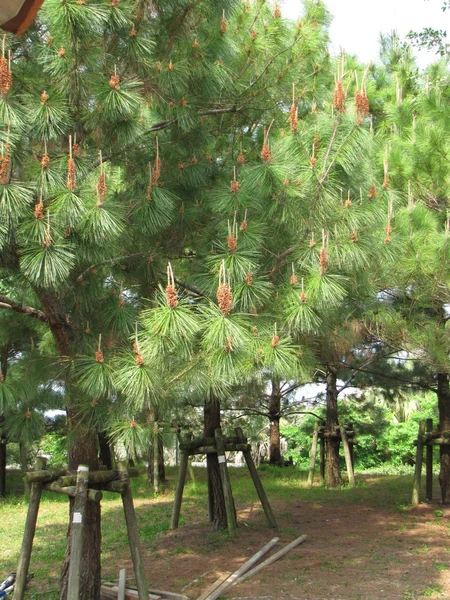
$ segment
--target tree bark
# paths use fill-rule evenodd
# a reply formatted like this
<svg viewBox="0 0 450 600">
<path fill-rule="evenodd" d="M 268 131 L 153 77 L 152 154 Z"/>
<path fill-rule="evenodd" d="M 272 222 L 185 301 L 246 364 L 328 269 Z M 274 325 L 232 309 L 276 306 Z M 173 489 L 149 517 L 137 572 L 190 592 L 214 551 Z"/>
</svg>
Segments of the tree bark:
<svg viewBox="0 0 450 600">
<path fill-rule="evenodd" d="M 326 378 L 326 431 L 330 433 L 334 431 L 334 427 L 338 425 L 338 413 L 337 398 L 338 394 L 337 387 L 337 371 L 333 366 L 329 365 L 327 369 Z M 326 463 L 325 482 L 327 487 L 332 488 L 338 488 L 341 484 L 340 460 L 339 455 L 339 439 L 334 439 L 328 436 L 326 440 Z"/>
<path fill-rule="evenodd" d="M 272 391 L 269 400 L 269 412 L 270 426 L 269 439 L 270 443 L 269 452 L 269 458 L 270 464 L 281 465 L 280 430 L 280 417 L 281 403 L 280 382 L 272 380 Z"/>
<path fill-rule="evenodd" d="M 6 440 L 0 438 L 0 497 L 6 497 Z M 3 418 L 0 416 L 0 420 Z"/>
<path fill-rule="evenodd" d="M 223 493 L 218 459 L 217 454 L 207 454 L 208 485 L 210 513 L 210 518 L 214 530 L 223 529 L 227 527 L 226 507 Z M 204 408 L 204 435 L 208 437 L 213 437 L 216 429 L 220 427 L 220 403 L 217 399 L 211 398 L 205 401 Z"/>
<path fill-rule="evenodd" d="M 84 517 L 85 522 L 83 540 L 83 550 L 81 566 L 81 575 L 80 598 L 92 600 L 100 600 L 101 572 L 100 556 L 101 552 L 101 518 L 100 503 L 88 501 Z M 98 470 L 99 466 L 98 453 L 98 433 L 96 428 L 86 429 L 77 423 L 77 416 L 71 405 L 71 382 L 68 378 L 65 383 L 67 403 L 67 417 L 69 429 L 76 429 L 76 434 L 72 445 L 69 449 L 69 458 L 68 465 L 70 470 L 77 470 L 79 464 L 87 465 L 90 471 Z M 75 332 L 69 324 L 65 316 L 64 301 L 57 293 L 39 288 L 35 290 L 48 321 L 59 355 L 66 358 L 73 356 L 73 344 L 75 340 Z M 66 553 L 62 569 L 59 600 L 67 600 L 71 537 L 74 499 L 71 497 L 70 503 Z"/>
<path fill-rule="evenodd" d="M 437 389 L 439 416 L 439 431 L 450 431 L 450 390 L 449 375 L 446 373 L 437 373 Z M 441 495 L 442 503 L 446 505 L 450 504 L 450 446 L 440 445 L 440 469 L 439 480 L 441 491 Z"/>
<path fill-rule="evenodd" d="M 99 452 L 101 464 L 107 468 L 108 470 L 112 470 L 113 467 L 112 462 L 111 449 L 107 435 L 105 431 L 99 431 L 98 435 L 99 447 Z"/>
</svg>

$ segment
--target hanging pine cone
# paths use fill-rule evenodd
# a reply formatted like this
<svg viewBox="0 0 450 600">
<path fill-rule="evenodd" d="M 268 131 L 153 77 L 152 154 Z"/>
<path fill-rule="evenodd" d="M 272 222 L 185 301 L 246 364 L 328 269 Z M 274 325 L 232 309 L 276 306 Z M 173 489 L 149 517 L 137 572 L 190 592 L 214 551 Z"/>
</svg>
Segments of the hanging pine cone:
<svg viewBox="0 0 450 600">
<path fill-rule="evenodd" d="M 297 131 L 298 125 L 297 111 L 297 107 L 293 102 L 290 108 L 290 118 L 289 116 L 290 122 L 290 127 L 293 134 Z"/>
<path fill-rule="evenodd" d="M 64 57 L 66 53 L 64 48 L 62 47 L 61 46 L 58 50 L 58 56 L 62 58 L 63 57 Z"/>
<path fill-rule="evenodd" d="M 116 72 L 113 74 L 112 74 L 110 78 L 109 83 L 110 88 L 116 90 L 117 92 L 120 88 L 120 79 Z"/>
<path fill-rule="evenodd" d="M 231 335 L 229 339 L 228 337 L 225 341 L 224 347 L 226 352 L 230 352 L 233 350 L 232 345 L 232 339 Z"/>
<path fill-rule="evenodd" d="M 137 422 L 135 420 L 131 420 L 129 424 L 132 429 L 136 428 L 137 426 Z"/>
<path fill-rule="evenodd" d="M 290 277 L 290 284 L 292 285 L 296 285 L 298 284 L 298 280 L 296 274 L 293 272 Z"/>
<path fill-rule="evenodd" d="M 227 283 L 223 283 L 219 285 L 217 291 L 217 295 L 218 305 L 223 315 L 225 316 L 229 314 L 232 308 L 232 304 L 233 296 L 231 291 Z"/>
<path fill-rule="evenodd" d="M 390 182 L 389 177 L 387 174 L 384 179 L 384 181 L 382 187 L 386 190 L 388 190 L 390 186 Z"/>
<path fill-rule="evenodd" d="M 99 204 L 101 204 L 106 200 L 107 196 L 107 192 L 106 179 L 103 170 L 100 174 L 98 179 L 97 190 Z"/>
<path fill-rule="evenodd" d="M 139 352 L 135 352 L 134 355 L 135 361 L 138 366 L 143 366 L 144 364 L 144 360 L 142 356 Z"/>
<path fill-rule="evenodd" d="M 223 16 L 220 23 L 219 30 L 221 34 L 223 34 L 227 33 L 227 21 L 226 21 L 224 16 Z"/>
<path fill-rule="evenodd" d="M 46 105 L 49 97 L 45 90 L 41 93 L 40 98 L 41 96 L 41 104 Z"/>
<path fill-rule="evenodd" d="M 377 191 L 375 184 L 372 184 L 369 191 L 368 196 L 369 200 L 370 199 L 376 198 L 378 194 Z"/>
<path fill-rule="evenodd" d="M 241 222 L 240 227 L 240 231 L 243 232 L 247 229 L 248 224 L 246 220 L 245 219 Z"/>
<path fill-rule="evenodd" d="M 129 37 L 136 37 L 137 33 L 137 31 L 134 27 L 134 25 L 131 30 L 129 32 Z"/>
<path fill-rule="evenodd" d="M 333 106 L 335 110 L 341 114 L 345 112 L 345 94 L 343 84 L 341 79 L 336 81 L 333 98 Z"/>
<path fill-rule="evenodd" d="M 168 70 L 172 72 L 174 70 L 174 66 L 172 61 L 171 58 L 168 64 Z"/>
<path fill-rule="evenodd" d="M 316 165 L 317 161 L 318 160 L 314 157 L 311 157 L 310 160 L 310 165 L 312 169 L 314 169 Z"/>
<path fill-rule="evenodd" d="M 230 186 L 230 191 L 233 193 L 237 193 L 239 190 L 241 186 L 241 184 L 236 180 L 232 180 Z"/>
<path fill-rule="evenodd" d="M 315 238 L 311 238 L 309 242 L 309 248 L 313 248 L 316 244 L 317 242 L 313 239 Z"/>
<path fill-rule="evenodd" d="M 344 204 L 344 208 L 349 208 L 352 204 L 352 202 L 349 197 L 348 200 L 347 198 Z"/>
<path fill-rule="evenodd" d="M 364 91 L 362 90 L 356 90 L 355 95 L 355 107 L 357 118 L 357 122 L 359 125 L 363 123 L 364 119 L 368 116 L 370 107 L 369 106 L 369 101 Z"/>
<path fill-rule="evenodd" d="M 244 155 L 241 150 L 238 155 L 237 160 L 238 164 L 241 166 L 245 163 L 245 159 Z"/>
<path fill-rule="evenodd" d="M 234 252 L 237 248 L 237 238 L 235 234 L 233 233 L 231 233 L 227 238 L 227 245 L 230 250 L 230 251 Z"/>
<path fill-rule="evenodd" d="M 247 286 L 252 286 L 253 280 L 253 276 L 251 272 L 249 272 L 248 274 L 247 272 L 245 279 Z"/>
<path fill-rule="evenodd" d="M 320 274 L 323 275 L 325 274 L 329 263 L 326 251 L 325 246 L 321 246 L 320 257 Z"/>
<path fill-rule="evenodd" d="M 42 202 L 41 201 L 34 205 L 34 217 L 38 220 L 42 220 L 43 218 L 44 207 Z"/>
<path fill-rule="evenodd" d="M 305 292 L 303 291 L 301 291 L 299 295 L 300 300 L 303 304 L 307 304 L 307 297 Z"/>
<path fill-rule="evenodd" d="M 0 57 L 0 93 L 2 97 L 6 97 L 12 85 L 12 76 L 9 65 L 9 61 L 4 57 Z"/>
<path fill-rule="evenodd" d="M 9 144 L 5 144 L 6 154 L 0 158 L 0 184 L 4 185 L 8 184 L 9 180 L 10 168 L 10 148 Z"/>
<path fill-rule="evenodd" d="M 280 18 L 281 16 L 281 12 L 280 8 L 278 4 L 276 4 L 274 9 L 273 14 L 274 18 Z"/>
<path fill-rule="evenodd" d="M 73 158 L 69 157 L 68 161 L 67 182 L 67 187 L 69 191 L 73 192 L 76 186 L 75 179 L 75 163 Z"/>
<path fill-rule="evenodd" d="M 271 344 L 274 349 L 279 343 L 279 339 L 280 339 L 278 335 L 274 333 Z"/>
<path fill-rule="evenodd" d="M 30 419 L 32 415 L 31 411 L 30 410 L 29 408 L 25 413 L 25 417 L 26 419 Z"/>
<path fill-rule="evenodd" d="M 99 363 L 103 363 L 104 361 L 104 356 L 102 351 L 101 350 L 97 350 L 95 353 L 95 360 Z"/>
<path fill-rule="evenodd" d="M 350 236 L 350 240 L 348 240 L 352 243 L 355 243 L 359 241 L 358 238 L 357 234 L 356 232 L 352 232 Z"/>
<path fill-rule="evenodd" d="M 263 161 L 264 162 L 268 162 L 272 158 L 269 147 L 267 143 L 264 143 L 261 151 L 260 156 Z"/>
<path fill-rule="evenodd" d="M 166 295 L 166 301 L 167 305 L 171 308 L 176 308 L 178 304 L 177 294 L 177 290 L 173 284 L 168 284 L 165 289 Z"/>
<path fill-rule="evenodd" d="M 41 158 L 41 159 L 40 163 L 43 169 L 48 169 L 50 165 L 50 159 L 49 155 L 45 152 L 44 152 Z"/>
<path fill-rule="evenodd" d="M 4 377 L 2 373 L 0 373 L 0 383 L 3 383 L 4 379 Z"/>
</svg>

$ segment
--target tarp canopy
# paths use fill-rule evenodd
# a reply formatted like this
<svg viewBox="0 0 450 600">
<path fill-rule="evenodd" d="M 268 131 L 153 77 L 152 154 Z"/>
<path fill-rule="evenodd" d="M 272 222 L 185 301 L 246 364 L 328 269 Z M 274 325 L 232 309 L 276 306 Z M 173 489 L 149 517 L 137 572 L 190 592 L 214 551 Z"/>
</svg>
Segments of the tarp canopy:
<svg viewBox="0 0 450 600">
<path fill-rule="evenodd" d="M 24 33 L 35 17 L 44 0 L 0 0 L 0 28 L 6 31 L 19 35 Z"/>
</svg>

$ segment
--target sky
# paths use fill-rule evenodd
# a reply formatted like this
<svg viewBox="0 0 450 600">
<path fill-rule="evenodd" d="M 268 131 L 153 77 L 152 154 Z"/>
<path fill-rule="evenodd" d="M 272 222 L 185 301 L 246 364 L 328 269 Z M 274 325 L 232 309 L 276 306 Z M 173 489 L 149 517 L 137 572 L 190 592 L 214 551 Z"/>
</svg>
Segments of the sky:
<svg viewBox="0 0 450 600">
<path fill-rule="evenodd" d="M 355 54 L 364 62 L 377 60 L 379 52 L 379 32 L 388 33 L 396 29 L 402 38 L 411 30 L 420 30 L 425 27 L 432 27 L 436 29 L 450 29 L 450 11 L 442 12 L 441 7 L 443 0 L 376 0 L 375 2 L 367 0 L 325 0 L 328 8 L 334 18 L 331 26 L 330 33 L 332 44 L 332 51 L 337 54 L 342 47 L 348 54 Z M 279 2 L 283 16 L 295 19 L 302 15 L 302 5 L 301 0 L 285 0 Z M 417 54 L 419 66 L 423 67 L 434 60 L 437 55 L 420 50 Z"/>
</svg>

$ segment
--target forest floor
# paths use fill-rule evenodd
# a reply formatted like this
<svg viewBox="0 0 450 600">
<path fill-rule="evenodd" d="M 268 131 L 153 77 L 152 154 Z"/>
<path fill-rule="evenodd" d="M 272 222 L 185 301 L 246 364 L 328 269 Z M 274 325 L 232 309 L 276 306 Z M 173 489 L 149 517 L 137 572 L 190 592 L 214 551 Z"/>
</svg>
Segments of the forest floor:
<svg viewBox="0 0 450 600">
<path fill-rule="evenodd" d="M 301 534 L 309 535 L 306 541 L 257 575 L 232 589 L 225 597 L 246 600 L 298 599 L 303 600 L 357 600 L 450 598 L 450 508 L 442 507 L 437 499 L 413 509 L 409 506 L 412 476 L 373 476 L 358 474 L 357 489 L 326 490 L 317 484 L 311 491 L 305 488 L 305 475 L 294 468 L 266 468 L 260 473 L 278 522 L 280 541 L 272 553 Z M 212 532 L 207 521 L 207 493 L 204 469 L 196 468 L 194 481 L 189 481 L 185 489 L 180 527 L 177 531 L 168 531 L 176 476 L 176 469 L 168 469 L 168 482 L 163 493 L 155 499 L 144 476 L 132 481 L 147 576 L 152 587 L 182 593 L 194 599 L 223 573 L 235 570 L 275 535 L 267 524 L 246 469 L 230 469 L 239 523 L 238 534 L 233 541 L 226 532 Z M 58 576 L 64 553 L 68 503 L 55 494 L 46 493 L 41 506 L 31 565 L 34 575 L 26 599 L 57 599 Z M 106 494 L 102 503 L 102 563 L 104 581 L 117 579 L 120 568 L 126 568 L 131 578 L 132 569 L 121 505 L 116 495 Z M 0 579 L 16 568 L 26 513 L 26 505 L 20 496 L 10 496 L 0 507 Z"/>
</svg>

